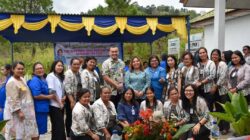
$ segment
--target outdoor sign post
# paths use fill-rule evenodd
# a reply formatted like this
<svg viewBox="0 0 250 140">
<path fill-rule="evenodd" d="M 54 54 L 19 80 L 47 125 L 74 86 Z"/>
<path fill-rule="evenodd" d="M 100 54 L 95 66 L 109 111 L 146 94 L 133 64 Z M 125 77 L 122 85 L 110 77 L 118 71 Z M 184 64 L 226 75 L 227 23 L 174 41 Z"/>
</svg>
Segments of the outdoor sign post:
<svg viewBox="0 0 250 140">
<path fill-rule="evenodd" d="M 178 55 L 178 60 L 180 56 L 180 39 L 178 38 L 172 38 L 174 39 L 169 39 L 168 42 L 168 54 L 177 55 Z"/>
</svg>

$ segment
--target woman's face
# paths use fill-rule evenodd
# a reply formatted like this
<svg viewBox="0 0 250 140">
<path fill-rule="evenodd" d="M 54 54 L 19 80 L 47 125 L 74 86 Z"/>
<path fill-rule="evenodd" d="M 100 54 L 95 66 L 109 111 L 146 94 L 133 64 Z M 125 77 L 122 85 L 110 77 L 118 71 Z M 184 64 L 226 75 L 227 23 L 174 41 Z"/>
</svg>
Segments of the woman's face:
<svg viewBox="0 0 250 140">
<path fill-rule="evenodd" d="M 84 94 L 83 94 L 79 100 L 79 102 L 83 105 L 88 105 L 90 102 L 90 93 L 88 92 Z"/>
<path fill-rule="evenodd" d="M 96 61 L 93 59 L 92 59 L 88 61 L 87 64 L 87 69 L 94 70 L 96 66 Z"/>
<path fill-rule="evenodd" d="M 179 98 L 179 95 L 177 90 L 175 89 L 173 90 L 171 90 L 169 94 L 169 99 L 173 102 L 177 102 Z"/>
<path fill-rule="evenodd" d="M 127 90 L 125 94 L 124 95 L 124 99 L 127 101 L 125 102 L 130 102 L 132 100 L 133 96 L 133 94 L 131 90 Z"/>
<path fill-rule="evenodd" d="M 16 64 L 18 65 L 13 69 L 13 75 L 16 77 L 22 77 L 24 74 L 24 66 L 20 64 Z"/>
<path fill-rule="evenodd" d="M 192 61 L 193 61 L 190 56 L 191 55 L 185 55 L 183 59 L 183 62 L 185 66 L 191 66 L 192 65 Z"/>
<path fill-rule="evenodd" d="M 80 68 L 80 61 L 78 59 L 74 59 L 71 65 L 71 70 L 74 72 L 78 72 Z"/>
<path fill-rule="evenodd" d="M 243 50 L 244 55 L 248 55 L 250 52 L 248 48 L 246 47 L 244 47 Z"/>
<path fill-rule="evenodd" d="M 140 61 L 138 58 L 134 58 L 132 62 L 132 65 L 133 69 L 140 69 L 141 62 Z"/>
<path fill-rule="evenodd" d="M 63 64 L 60 62 L 58 62 L 55 67 L 55 72 L 58 74 L 63 72 Z"/>
<path fill-rule="evenodd" d="M 188 100 L 192 100 L 192 99 L 194 96 L 194 90 L 191 86 L 187 86 L 189 87 L 186 87 L 184 91 L 185 95 Z"/>
<path fill-rule="evenodd" d="M 1 72 L 3 76 L 8 76 L 8 75 L 10 72 L 10 70 L 6 70 L 5 67 L 1 67 Z"/>
<path fill-rule="evenodd" d="M 241 64 L 240 63 L 241 59 L 238 55 L 234 54 L 232 54 L 231 59 L 232 59 L 232 63 L 235 65 Z"/>
<path fill-rule="evenodd" d="M 155 96 L 153 91 L 149 89 L 146 91 L 146 96 L 148 100 L 153 100 Z"/>
<path fill-rule="evenodd" d="M 150 61 L 150 64 L 152 68 L 157 68 L 159 64 L 159 62 L 156 58 L 152 58 Z"/>
<path fill-rule="evenodd" d="M 37 64 L 35 67 L 34 72 L 34 74 L 40 77 L 44 76 L 45 73 L 44 70 L 43 66 L 41 64 Z"/>
<path fill-rule="evenodd" d="M 204 49 L 200 49 L 199 52 L 199 58 L 203 61 L 207 60 L 208 58 L 207 57 L 207 53 Z"/>
<path fill-rule="evenodd" d="M 174 68 L 175 66 L 175 61 L 172 57 L 168 57 L 167 60 L 167 64 L 168 64 L 170 68 Z"/>
<path fill-rule="evenodd" d="M 219 55 L 217 51 L 214 51 L 212 54 L 212 61 L 217 62 L 219 62 Z"/>
<path fill-rule="evenodd" d="M 108 102 L 110 100 L 111 94 L 111 90 L 109 88 L 105 88 L 103 89 L 102 90 L 102 91 L 100 95 L 101 99 L 104 101 Z"/>
<path fill-rule="evenodd" d="M 221 60 L 225 62 L 226 62 L 224 53 L 222 53 L 221 56 Z"/>
</svg>

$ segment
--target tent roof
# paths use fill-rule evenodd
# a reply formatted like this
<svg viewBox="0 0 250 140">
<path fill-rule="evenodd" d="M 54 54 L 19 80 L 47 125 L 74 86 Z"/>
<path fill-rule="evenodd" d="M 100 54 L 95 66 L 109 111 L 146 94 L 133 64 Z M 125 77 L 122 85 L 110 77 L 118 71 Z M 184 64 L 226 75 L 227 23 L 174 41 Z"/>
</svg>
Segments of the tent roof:
<svg viewBox="0 0 250 140">
<path fill-rule="evenodd" d="M 187 15 L 176 15 L 172 16 L 168 15 L 160 16 L 151 16 L 143 15 L 139 16 L 111 15 L 84 15 L 62 14 L 33 14 L 11 13 L 0 13 L 0 35 L 12 42 L 151 42 L 170 33 L 175 31 L 179 34 L 185 39 L 187 34 L 186 29 L 186 19 Z"/>
</svg>

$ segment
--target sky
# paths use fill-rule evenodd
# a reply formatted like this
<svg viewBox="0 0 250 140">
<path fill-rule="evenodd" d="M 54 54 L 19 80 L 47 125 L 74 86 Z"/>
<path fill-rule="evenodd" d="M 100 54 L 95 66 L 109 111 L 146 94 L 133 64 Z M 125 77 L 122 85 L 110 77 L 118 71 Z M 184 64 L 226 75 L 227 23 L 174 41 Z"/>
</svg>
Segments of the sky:
<svg viewBox="0 0 250 140">
<path fill-rule="evenodd" d="M 64 13 L 79 14 L 82 12 L 87 12 L 87 11 L 95 8 L 99 5 L 106 6 L 104 0 L 53 0 L 53 4 L 54 10 L 58 13 Z M 173 6 L 176 8 L 183 8 L 182 3 L 179 3 L 179 0 L 132 0 L 132 2 L 136 2 L 140 5 L 145 7 L 145 6 L 154 4 L 155 6 L 164 5 Z M 195 10 L 198 12 L 204 11 L 208 11 L 210 9 L 202 8 L 187 8 L 190 9 Z"/>
</svg>

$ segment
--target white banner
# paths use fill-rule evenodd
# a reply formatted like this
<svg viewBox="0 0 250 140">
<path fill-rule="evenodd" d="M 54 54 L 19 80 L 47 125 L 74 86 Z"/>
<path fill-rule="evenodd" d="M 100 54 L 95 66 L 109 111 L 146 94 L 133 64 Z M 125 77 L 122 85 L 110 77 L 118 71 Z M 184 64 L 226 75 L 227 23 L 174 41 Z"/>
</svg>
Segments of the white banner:
<svg viewBox="0 0 250 140">
<path fill-rule="evenodd" d="M 172 38 L 174 39 L 169 39 L 168 42 L 168 54 L 173 54 L 171 55 L 179 54 L 180 44 L 180 39 L 178 38 Z"/>
</svg>

